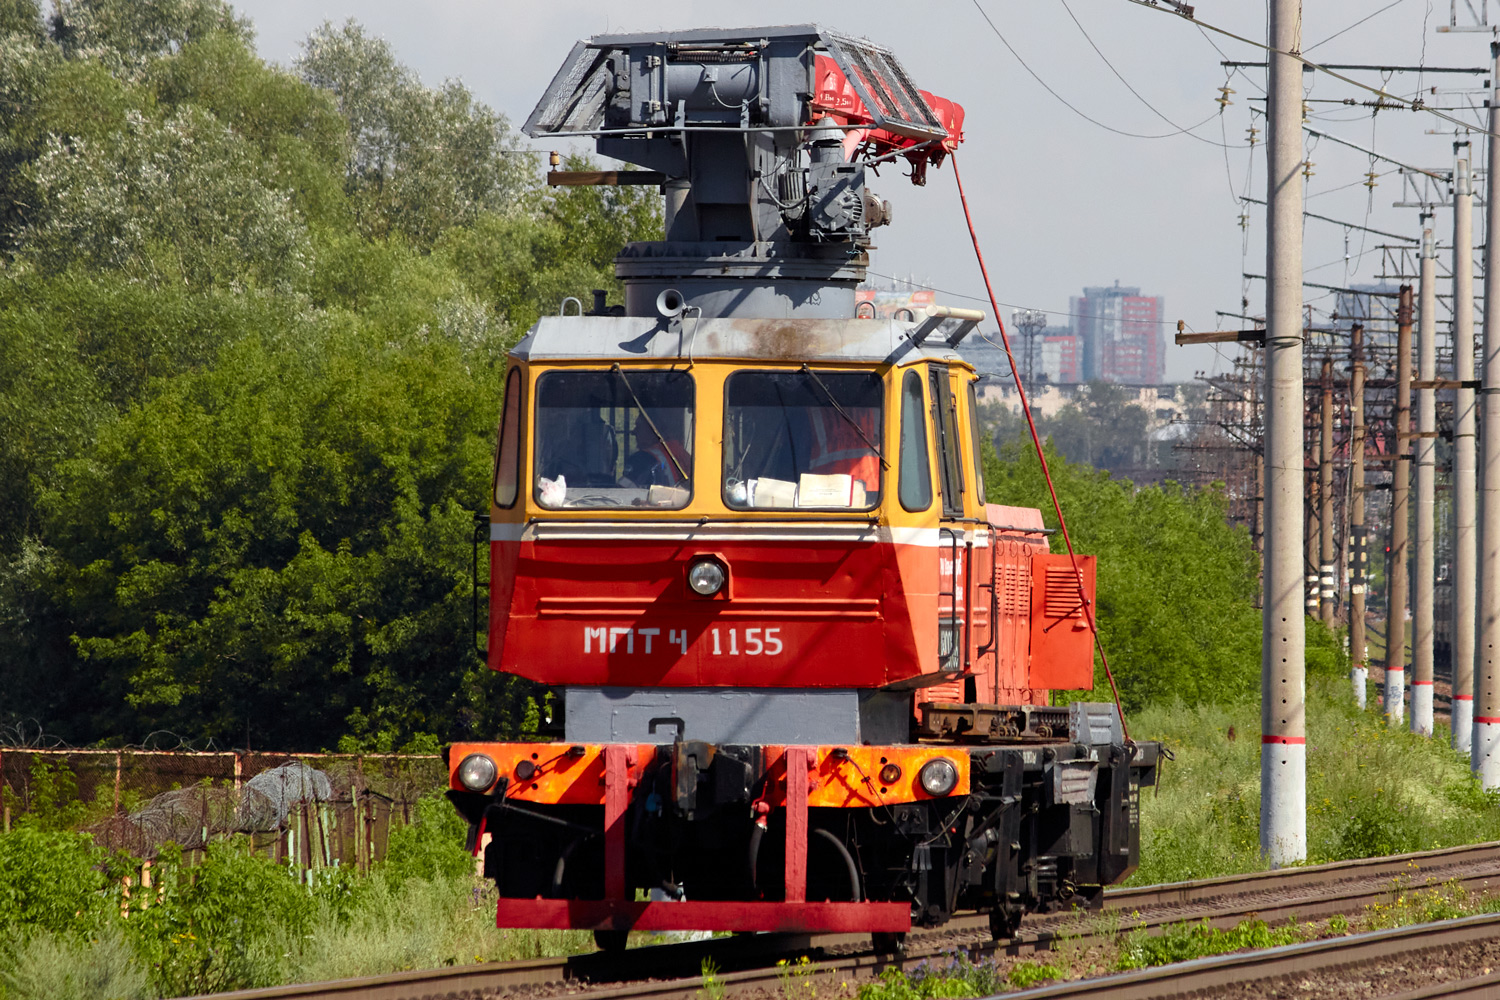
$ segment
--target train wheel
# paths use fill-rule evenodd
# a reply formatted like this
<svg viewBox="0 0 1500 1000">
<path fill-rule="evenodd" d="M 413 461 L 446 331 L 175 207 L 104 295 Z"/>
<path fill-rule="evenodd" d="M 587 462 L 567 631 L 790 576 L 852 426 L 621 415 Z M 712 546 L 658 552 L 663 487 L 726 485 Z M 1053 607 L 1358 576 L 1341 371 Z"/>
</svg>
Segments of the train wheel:
<svg viewBox="0 0 1500 1000">
<path fill-rule="evenodd" d="M 871 936 L 873 949 L 878 953 L 900 956 L 905 953 L 907 935 L 903 932 L 873 932 Z"/>
<path fill-rule="evenodd" d="M 593 934 L 595 945 L 599 950 L 610 953 L 617 953 L 625 950 L 628 937 L 628 931 L 622 930 L 595 930 Z"/>
<path fill-rule="evenodd" d="M 997 941 L 1013 939 L 1018 929 L 1023 914 L 1019 911 L 1006 908 L 998 908 L 991 911 L 989 915 L 990 928 L 993 939 Z"/>
</svg>

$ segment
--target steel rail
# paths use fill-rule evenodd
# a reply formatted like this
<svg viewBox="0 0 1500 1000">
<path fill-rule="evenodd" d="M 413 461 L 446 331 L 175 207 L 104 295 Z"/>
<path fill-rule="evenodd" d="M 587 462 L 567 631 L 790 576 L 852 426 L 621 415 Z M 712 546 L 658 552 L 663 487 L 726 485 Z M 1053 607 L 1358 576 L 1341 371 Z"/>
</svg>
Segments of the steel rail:
<svg viewBox="0 0 1500 1000">
<path fill-rule="evenodd" d="M 1290 945 L 1259 951 L 1216 956 L 1089 980 L 1083 980 L 1006 994 L 1007 1000 L 1047 1000 L 1107 997 L 1111 1000 L 1157 1000 L 1291 976 L 1368 965 L 1435 949 L 1492 941 L 1500 934 L 1500 914 L 1483 915 Z M 1453 982 L 1404 996 L 1453 996 Z M 1475 996 L 1494 994 L 1470 993 Z"/>
<path fill-rule="evenodd" d="M 1056 941 L 1080 935 L 1067 924 L 1072 915 L 1030 916 L 1015 939 L 1003 943 L 990 941 L 987 915 L 964 915 L 937 929 L 913 931 L 903 958 L 874 953 L 865 934 L 798 934 L 758 935 L 642 947 L 615 954 L 600 953 L 473 965 L 205 995 L 192 1000 L 408 1000 L 478 991 L 492 993 L 568 982 L 594 1000 L 621 998 L 693 998 L 702 989 L 701 962 L 709 957 L 724 971 L 717 977 L 729 994 L 775 986 L 787 973 L 775 964 L 787 957 L 814 953 L 813 975 L 866 975 L 893 964 L 906 965 L 958 948 L 1016 956 L 1048 950 Z M 1107 890 L 1104 910 L 1130 914 L 1129 927 L 1156 931 L 1175 923 L 1204 921 L 1224 930 L 1251 916 L 1273 923 L 1287 918 L 1312 919 L 1349 912 L 1389 896 L 1394 887 L 1381 881 L 1405 876 L 1430 882 L 1452 872 L 1455 883 L 1474 891 L 1500 890 L 1500 842 L 1177 883 Z M 624 983 L 616 988 L 596 984 L 610 981 Z"/>
</svg>

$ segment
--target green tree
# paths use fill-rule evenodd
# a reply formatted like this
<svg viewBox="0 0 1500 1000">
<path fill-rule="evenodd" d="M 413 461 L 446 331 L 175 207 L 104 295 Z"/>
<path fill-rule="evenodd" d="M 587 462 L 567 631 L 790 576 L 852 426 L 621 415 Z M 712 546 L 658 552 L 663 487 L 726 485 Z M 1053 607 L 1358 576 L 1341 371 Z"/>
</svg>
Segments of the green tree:
<svg viewBox="0 0 1500 1000">
<path fill-rule="evenodd" d="M 470 226 L 454 228 L 445 233 L 434 250 L 516 329 L 527 329 L 542 315 L 557 313 L 566 295 L 578 296 L 586 302 L 592 289 L 605 289 L 618 304 L 623 296 L 613 272 L 613 259 L 627 242 L 662 238 L 661 200 L 655 189 L 630 186 L 593 187 L 564 187 L 543 197 L 537 214 L 487 213 Z M 576 170 L 596 169 L 591 159 L 570 157 L 566 167 Z"/>
<path fill-rule="evenodd" d="M 1135 393 L 1128 387 L 1096 380 L 1081 388 L 1076 398 L 1045 423 L 1045 432 L 1059 452 L 1069 461 L 1115 471 L 1127 470 L 1144 465 L 1152 415 L 1135 402 Z"/>
<path fill-rule="evenodd" d="M 98 724 L 160 726 L 224 739 L 251 735 L 261 745 L 332 745 L 348 729 L 412 732 L 492 731 L 506 724 L 498 678 L 492 680 L 473 652 L 469 626 L 471 512 L 480 502 L 489 473 L 499 374 L 486 360 L 431 332 L 392 344 L 347 322 L 297 330 L 301 342 L 247 340 L 224 353 L 211 371 L 175 377 L 157 395 L 101 430 L 99 445 L 63 465 L 56 486 L 41 498 L 54 556 L 40 560 L 41 580 L 73 623 L 78 654 L 127 689 L 125 711 Z"/>
<path fill-rule="evenodd" d="M 126 114 L 123 130 L 101 144 L 50 137 L 42 154 L 27 168 L 41 204 L 36 220 L 21 229 L 22 260 L 45 271 L 57 272 L 76 265 L 99 270 L 116 270 L 133 278 L 160 283 L 186 283 L 195 287 L 233 286 L 287 287 L 301 280 L 308 266 L 308 233 L 286 193 L 257 180 L 253 148 L 206 110 L 187 105 L 158 122 L 133 111 Z"/>
<path fill-rule="evenodd" d="M 473 223 L 483 212 L 509 209 L 531 181 L 533 169 L 528 156 L 506 152 L 518 144 L 504 117 L 476 100 L 463 84 L 450 80 L 438 89 L 424 87 L 412 71 L 399 62 L 387 41 L 372 37 L 352 20 L 337 28 L 327 21 L 309 36 L 295 66 L 305 81 L 332 94 L 348 125 L 349 143 L 345 170 L 347 190 L 363 231 L 378 238 L 396 233 L 427 247 L 447 228 Z"/>
<path fill-rule="evenodd" d="M 52 19 L 52 34 L 70 57 L 100 60 L 113 71 L 127 76 L 139 73 L 154 58 L 174 52 L 193 41 L 219 32 L 230 33 L 248 45 L 252 37 L 249 21 L 236 16 L 231 5 L 221 0 L 57 0 L 56 12 Z"/>
<path fill-rule="evenodd" d="M 509 126 L 456 83 L 430 90 L 355 24 L 315 31 L 294 74 L 268 66 L 250 49 L 248 28 L 217 0 L 64 0 L 44 29 L 34 5 L 0 0 L 0 303 L 0 714 L 31 719 L 72 742 L 133 739 L 154 728 L 261 745 L 398 747 L 436 739 L 517 731 L 536 710 L 530 685 L 489 672 L 474 651 L 470 624 L 472 511 L 485 503 L 505 350 L 539 316 L 596 287 L 615 291 L 611 260 L 621 244 L 661 233 L 657 192 L 638 188 L 544 190 L 533 157 L 513 155 Z"/>
</svg>

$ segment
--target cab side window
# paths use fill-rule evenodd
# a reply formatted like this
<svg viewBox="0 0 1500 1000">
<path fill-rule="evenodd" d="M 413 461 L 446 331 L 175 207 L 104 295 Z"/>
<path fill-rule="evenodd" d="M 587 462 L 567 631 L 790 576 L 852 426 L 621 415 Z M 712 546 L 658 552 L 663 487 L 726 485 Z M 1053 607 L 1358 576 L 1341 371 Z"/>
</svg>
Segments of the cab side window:
<svg viewBox="0 0 1500 1000">
<path fill-rule="evenodd" d="M 513 368 L 507 378 L 494 481 L 494 496 L 496 505 L 503 508 L 513 507 L 517 499 L 519 479 L 521 401 L 523 393 L 519 368 Z"/>
<path fill-rule="evenodd" d="M 929 388 L 932 398 L 932 419 L 938 445 L 938 462 L 944 516 L 958 517 L 963 515 L 962 493 L 964 488 L 955 400 L 947 366 L 933 364 L 929 369 Z"/>
<path fill-rule="evenodd" d="M 916 370 L 907 370 L 902 383 L 898 495 L 902 505 L 908 511 L 926 510 L 932 503 L 932 481 L 926 431 L 927 413 L 924 403 L 921 374 Z"/>
<path fill-rule="evenodd" d="M 969 381 L 968 386 L 968 419 L 971 433 L 972 465 L 976 495 L 979 504 L 983 505 L 987 502 L 983 472 L 983 463 L 981 453 L 981 441 L 980 418 L 975 381 Z"/>
</svg>

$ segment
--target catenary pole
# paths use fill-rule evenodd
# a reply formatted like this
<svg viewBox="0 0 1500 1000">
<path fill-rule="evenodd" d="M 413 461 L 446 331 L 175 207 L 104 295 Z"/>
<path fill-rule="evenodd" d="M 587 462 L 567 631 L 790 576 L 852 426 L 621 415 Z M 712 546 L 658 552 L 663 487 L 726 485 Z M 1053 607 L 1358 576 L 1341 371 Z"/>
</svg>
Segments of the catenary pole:
<svg viewBox="0 0 1500 1000">
<path fill-rule="evenodd" d="M 1500 241 L 1500 74 L 1500 42 L 1491 42 L 1491 55 L 1496 67 L 1491 76 L 1489 119 L 1484 284 L 1485 302 L 1480 424 L 1480 509 L 1477 560 L 1478 594 L 1474 721 L 1470 764 L 1486 790 L 1500 788 L 1500 306 L 1500 263 L 1494 252 Z"/>
<path fill-rule="evenodd" d="M 1356 703 L 1362 709 L 1367 706 L 1368 663 L 1365 632 L 1366 594 L 1368 566 L 1368 549 L 1365 525 L 1365 447 L 1364 392 L 1365 372 L 1362 357 L 1363 326 L 1356 324 L 1351 329 L 1351 359 L 1350 402 L 1351 415 L 1350 474 L 1350 558 L 1349 577 L 1350 583 L 1349 624 L 1351 676 Z"/>
<path fill-rule="evenodd" d="M 1325 358 L 1322 364 L 1321 385 L 1319 468 L 1319 484 L 1318 488 L 1320 549 L 1319 554 L 1319 569 L 1320 619 L 1326 626 L 1333 628 L 1335 607 L 1335 557 L 1337 530 L 1334 517 L 1333 467 L 1334 457 L 1334 411 L 1333 366 L 1331 358 Z"/>
<path fill-rule="evenodd" d="M 1469 157 L 1465 155 L 1456 159 L 1454 176 L 1453 327 L 1454 379 L 1461 383 L 1455 391 L 1455 431 L 1453 451 L 1453 599 L 1451 603 L 1452 711 L 1452 741 L 1455 749 L 1467 753 L 1471 748 L 1473 717 L 1477 512 L 1475 391 L 1462 385 L 1475 379 L 1473 285 L 1472 182 Z M 1458 147 L 1467 151 L 1467 142 Z"/>
<path fill-rule="evenodd" d="M 1430 737 L 1433 728 L 1435 529 L 1436 445 L 1436 391 L 1432 384 L 1436 376 L 1436 252 L 1431 228 L 1423 230 L 1420 266 L 1417 359 L 1417 435 L 1415 439 L 1416 480 L 1412 658 L 1411 732 Z"/>
<path fill-rule="evenodd" d="M 1289 53 L 1301 52 L 1301 0 L 1272 0 L 1268 19 L 1269 81 L 1267 109 L 1268 217 L 1266 304 L 1265 510 L 1266 522 L 1263 610 L 1261 794 L 1261 852 L 1274 868 L 1306 859 L 1305 631 L 1302 554 L 1304 507 L 1302 265 L 1303 185 L 1301 65 Z"/>
<path fill-rule="evenodd" d="M 1304 517 L 1305 531 L 1304 571 L 1305 575 L 1304 601 L 1306 616 L 1318 619 L 1320 602 L 1319 594 L 1320 530 L 1321 484 L 1317 462 L 1319 453 L 1319 433 L 1310 405 L 1304 417 L 1306 437 L 1304 445 L 1305 452 L 1312 457 L 1314 464 L 1308 472 L 1310 481 L 1307 485 L 1305 499 L 1307 509 Z"/>
<path fill-rule="evenodd" d="M 1413 291 L 1411 285 L 1402 285 L 1399 292 L 1396 370 L 1396 399 L 1394 411 L 1395 439 L 1395 460 L 1393 464 L 1390 547 L 1386 567 L 1388 581 L 1384 697 L 1384 712 L 1391 725 L 1402 723 L 1404 715 L 1406 631 L 1408 592 L 1407 566 L 1408 552 L 1410 461 L 1410 397 L 1412 376 L 1411 353 L 1413 306 Z"/>
</svg>

